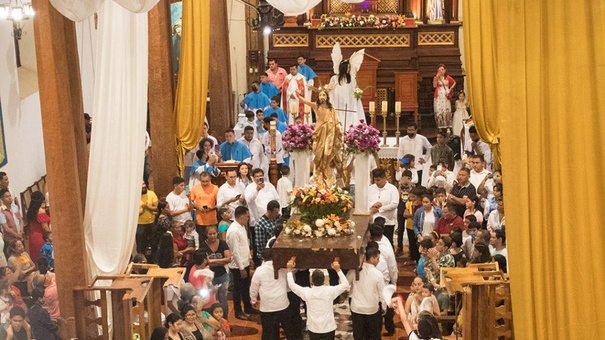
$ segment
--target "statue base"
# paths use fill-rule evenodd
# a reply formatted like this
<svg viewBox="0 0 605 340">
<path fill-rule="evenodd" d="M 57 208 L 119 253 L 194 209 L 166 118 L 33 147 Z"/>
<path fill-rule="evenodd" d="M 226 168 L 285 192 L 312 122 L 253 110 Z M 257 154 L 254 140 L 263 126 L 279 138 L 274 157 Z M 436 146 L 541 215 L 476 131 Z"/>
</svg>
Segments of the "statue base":
<svg viewBox="0 0 605 340">
<path fill-rule="evenodd" d="M 358 272 L 365 259 L 365 247 L 369 239 L 368 227 L 370 220 L 370 215 L 358 215 L 354 214 L 351 218 L 355 224 L 355 232 L 349 235 L 332 237 L 308 238 L 291 235 L 287 235 L 282 232 L 277 239 L 273 247 L 273 254 L 274 276 L 277 280 L 279 269 L 286 268 L 287 263 L 291 257 L 296 257 L 297 268 L 301 268 L 305 269 L 309 268 L 328 269 L 336 256 L 340 258 L 341 269 L 356 270 L 356 279 L 358 276 Z M 290 218 L 290 221 L 299 219 L 301 215 L 295 215 Z"/>
</svg>

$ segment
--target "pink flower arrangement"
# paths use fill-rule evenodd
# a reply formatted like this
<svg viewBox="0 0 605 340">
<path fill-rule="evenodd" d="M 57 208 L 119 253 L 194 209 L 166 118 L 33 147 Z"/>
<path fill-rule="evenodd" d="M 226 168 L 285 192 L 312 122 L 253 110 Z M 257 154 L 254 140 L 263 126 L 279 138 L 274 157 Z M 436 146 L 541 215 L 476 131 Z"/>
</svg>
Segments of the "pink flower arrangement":
<svg viewBox="0 0 605 340">
<path fill-rule="evenodd" d="M 296 150 L 311 150 L 313 143 L 312 137 L 314 130 L 314 126 L 307 124 L 294 124 L 289 126 L 287 130 L 283 133 L 282 137 L 283 147 L 289 152 Z"/>
<path fill-rule="evenodd" d="M 374 153 L 380 151 L 380 131 L 372 126 L 367 124 L 362 120 L 360 124 L 350 126 L 345 136 L 346 153 Z"/>
</svg>

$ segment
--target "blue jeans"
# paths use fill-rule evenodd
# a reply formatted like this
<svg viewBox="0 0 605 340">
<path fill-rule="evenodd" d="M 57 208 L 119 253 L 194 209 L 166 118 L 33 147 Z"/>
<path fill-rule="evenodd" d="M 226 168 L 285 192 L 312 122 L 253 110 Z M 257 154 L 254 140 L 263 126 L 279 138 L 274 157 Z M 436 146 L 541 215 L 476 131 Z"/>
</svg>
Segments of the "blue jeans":
<svg viewBox="0 0 605 340">
<path fill-rule="evenodd" d="M 229 310 L 228 305 L 228 299 L 227 297 L 230 278 L 229 272 L 227 272 L 219 277 L 215 277 L 212 283 L 215 287 L 221 285 L 216 292 L 216 296 L 219 302 L 223 309 L 224 317 L 226 319 L 228 319 L 228 314 Z"/>
</svg>

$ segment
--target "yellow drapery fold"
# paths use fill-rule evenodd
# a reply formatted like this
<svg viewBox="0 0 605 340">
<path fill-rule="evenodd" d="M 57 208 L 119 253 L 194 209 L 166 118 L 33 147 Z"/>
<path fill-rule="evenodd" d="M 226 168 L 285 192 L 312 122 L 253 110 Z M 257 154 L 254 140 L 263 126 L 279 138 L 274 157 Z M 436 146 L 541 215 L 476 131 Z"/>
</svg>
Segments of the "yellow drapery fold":
<svg viewBox="0 0 605 340">
<path fill-rule="evenodd" d="M 600 339 L 605 333 L 605 314 L 601 311 L 605 301 L 605 271 L 601 216 L 605 179 L 603 175 L 605 142 L 605 96 L 601 94 L 605 88 L 605 2 L 592 0 L 508 1 L 463 0 L 466 62 L 470 88 L 469 95 L 480 134 L 484 139 L 501 134 L 501 154 L 504 176 L 504 196 L 515 335 L 515 339 Z"/>
<path fill-rule="evenodd" d="M 193 149 L 200 138 L 206 113 L 206 102 L 208 87 L 210 28 L 210 1 L 184 0 L 182 11 L 182 32 L 181 51 L 175 108 L 175 121 L 177 143 L 176 152 L 178 169 L 182 175 L 184 168 L 183 157 L 187 151 Z"/>
</svg>

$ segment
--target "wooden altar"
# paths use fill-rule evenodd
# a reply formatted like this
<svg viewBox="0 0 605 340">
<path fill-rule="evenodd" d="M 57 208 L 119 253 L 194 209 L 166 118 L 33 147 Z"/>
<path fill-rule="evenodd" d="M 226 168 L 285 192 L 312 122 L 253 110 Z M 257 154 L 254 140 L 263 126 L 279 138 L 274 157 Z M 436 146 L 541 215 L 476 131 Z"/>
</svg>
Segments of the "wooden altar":
<svg viewBox="0 0 605 340">
<path fill-rule="evenodd" d="M 355 233 L 350 235 L 339 237 L 308 238 L 298 237 L 281 233 L 277 239 L 273 247 L 273 261 L 275 278 L 277 279 L 279 269 L 283 269 L 292 256 L 296 257 L 297 268 L 329 268 L 335 257 L 339 257 L 341 268 L 355 270 L 357 274 L 358 271 L 365 259 L 365 247 L 369 239 L 368 227 L 370 220 L 370 215 L 354 215 L 350 218 L 355 222 Z M 291 219 L 299 219 L 301 215 L 293 215 Z"/>
</svg>

